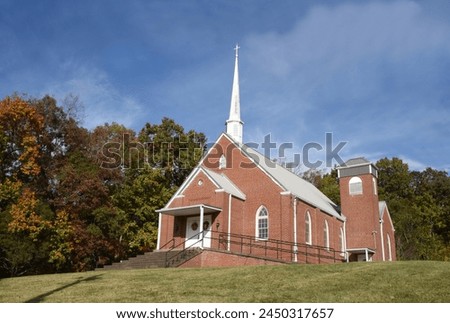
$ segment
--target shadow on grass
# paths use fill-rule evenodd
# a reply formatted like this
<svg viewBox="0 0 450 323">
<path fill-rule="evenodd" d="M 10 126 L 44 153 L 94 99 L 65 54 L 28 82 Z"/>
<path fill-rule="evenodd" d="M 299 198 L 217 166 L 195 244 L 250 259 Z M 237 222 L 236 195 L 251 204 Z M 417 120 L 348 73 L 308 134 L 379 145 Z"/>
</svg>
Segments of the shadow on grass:
<svg viewBox="0 0 450 323">
<path fill-rule="evenodd" d="M 78 284 L 82 282 L 94 281 L 98 279 L 101 274 L 95 276 L 89 277 L 83 279 L 79 279 L 73 282 L 53 290 L 37 296 L 24 302 L 25 303 L 39 303 L 45 300 L 45 298 L 55 293 L 70 287 Z"/>
</svg>

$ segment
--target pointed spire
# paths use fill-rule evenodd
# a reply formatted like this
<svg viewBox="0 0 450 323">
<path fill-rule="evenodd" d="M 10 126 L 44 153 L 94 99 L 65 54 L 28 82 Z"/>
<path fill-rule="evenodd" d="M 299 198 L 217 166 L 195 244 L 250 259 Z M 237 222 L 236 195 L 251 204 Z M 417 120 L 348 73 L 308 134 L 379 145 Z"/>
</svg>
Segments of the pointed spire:
<svg viewBox="0 0 450 323">
<path fill-rule="evenodd" d="M 239 84 L 238 61 L 238 51 L 240 47 L 236 43 L 235 52 L 235 65 L 233 83 L 230 110 L 229 118 L 226 122 L 227 132 L 233 139 L 239 143 L 242 143 L 243 131 L 243 123 L 240 117 L 240 105 Z"/>
</svg>

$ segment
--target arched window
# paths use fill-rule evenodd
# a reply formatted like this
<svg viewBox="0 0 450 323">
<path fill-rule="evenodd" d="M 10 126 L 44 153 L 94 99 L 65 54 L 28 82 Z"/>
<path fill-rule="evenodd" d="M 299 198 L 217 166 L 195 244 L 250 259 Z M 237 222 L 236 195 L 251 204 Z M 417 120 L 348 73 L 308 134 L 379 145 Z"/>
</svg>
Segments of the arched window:
<svg viewBox="0 0 450 323">
<path fill-rule="evenodd" d="M 359 195 L 363 194 L 362 180 L 358 177 L 352 177 L 349 182 L 349 191 L 350 195 Z"/>
<path fill-rule="evenodd" d="M 391 242 L 389 234 L 387 234 L 387 239 L 388 255 L 388 260 L 391 261 L 392 261 L 392 249 Z"/>
<path fill-rule="evenodd" d="M 309 211 L 307 211 L 305 217 L 305 240 L 306 244 L 312 244 L 312 224 L 311 217 Z"/>
<path fill-rule="evenodd" d="M 219 169 L 223 169 L 226 168 L 226 163 L 227 165 L 226 158 L 224 155 L 222 155 L 219 160 Z"/>
<path fill-rule="evenodd" d="M 268 239 L 268 210 L 263 206 L 262 206 L 258 209 L 257 214 L 257 218 L 256 225 L 257 223 L 256 230 L 256 235 L 258 239 Z"/>
<path fill-rule="evenodd" d="M 324 225 L 324 246 L 328 251 L 330 247 L 329 236 L 329 228 L 327 220 L 325 220 Z"/>
<path fill-rule="evenodd" d="M 377 186 L 376 179 L 374 178 L 372 178 L 373 182 L 373 185 L 374 195 L 377 195 Z"/>
</svg>

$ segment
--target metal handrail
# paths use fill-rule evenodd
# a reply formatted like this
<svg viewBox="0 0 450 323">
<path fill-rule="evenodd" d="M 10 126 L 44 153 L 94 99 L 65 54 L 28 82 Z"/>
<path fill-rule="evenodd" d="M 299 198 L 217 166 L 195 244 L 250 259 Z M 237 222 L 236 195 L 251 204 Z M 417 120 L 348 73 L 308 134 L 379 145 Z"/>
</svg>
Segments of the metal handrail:
<svg viewBox="0 0 450 323">
<path fill-rule="evenodd" d="M 189 247 L 183 248 L 182 250 L 173 256 L 169 258 L 169 252 L 183 245 L 185 245 L 186 242 L 195 239 L 193 238 L 198 238 L 198 236 L 202 233 L 197 233 L 195 234 L 189 238 L 177 244 L 178 245 L 173 244 L 172 247 L 167 250 L 166 257 L 165 266 L 168 267 L 172 261 L 173 263 L 175 259 L 180 257 L 183 254 L 187 252 L 185 251 L 191 248 Z M 199 240 L 199 241 L 203 240 L 204 236 L 203 237 L 203 238 Z"/>
<path fill-rule="evenodd" d="M 170 240 L 158 249 L 163 249 L 168 246 L 168 245 L 172 243 L 172 249 L 175 243 L 175 238 L 173 238 Z"/>
<path fill-rule="evenodd" d="M 323 246 L 311 245 L 304 243 L 296 243 L 289 241 L 274 239 L 259 239 L 254 236 L 220 232 L 215 232 L 219 234 L 219 238 L 210 238 L 210 239 L 219 241 L 218 247 L 219 249 L 221 245 L 228 249 L 228 241 L 230 241 L 230 245 L 238 246 L 239 253 L 250 255 L 255 254 L 254 250 L 264 249 L 264 257 L 273 258 L 279 260 L 283 259 L 283 254 L 290 254 L 290 261 L 294 261 L 295 254 L 305 256 L 305 263 L 309 263 L 308 259 L 317 258 L 320 264 L 321 259 L 332 259 L 334 263 L 341 258 L 335 256 L 340 254 L 333 248 L 328 248 Z M 276 257 L 269 257 L 266 251 L 276 251 Z M 248 247 L 248 251 L 244 253 L 244 247 Z"/>
<path fill-rule="evenodd" d="M 217 241 L 217 247 L 211 249 L 224 250 L 243 255 L 261 257 L 278 261 L 289 262 L 294 262 L 295 256 L 304 255 L 304 262 L 309 263 L 316 259 L 320 264 L 322 260 L 343 261 L 340 257 L 340 253 L 334 249 L 316 245 L 311 245 L 304 243 L 296 243 L 289 241 L 274 239 L 259 239 L 254 236 L 229 233 L 218 231 L 211 231 L 211 235 L 207 238 L 211 241 Z M 172 263 L 181 258 L 192 248 L 188 247 L 180 251 L 180 252 L 169 258 L 167 252 L 166 257 L 166 268 Z M 186 242 L 198 237 L 202 233 L 198 233 L 188 239 L 183 241 L 176 245 L 174 245 L 167 251 L 170 251 L 185 244 Z M 205 234 L 202 238 L 197 241 L 204 241 Z M 237 246 L 237 249 L 231 250 L 233 246 Z"/>
</svg>

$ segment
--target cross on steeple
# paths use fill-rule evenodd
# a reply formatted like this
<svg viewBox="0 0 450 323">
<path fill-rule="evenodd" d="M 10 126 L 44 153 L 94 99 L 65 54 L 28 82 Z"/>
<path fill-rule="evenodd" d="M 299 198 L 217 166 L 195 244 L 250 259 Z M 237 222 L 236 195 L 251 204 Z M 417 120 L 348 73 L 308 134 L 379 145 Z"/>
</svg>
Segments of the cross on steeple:
<svg viewBox="0 0 450 323">
<path fill-rule="evenodd" d="M 234 49 L 235 51 L 235 56 L 238 57 L 238 51 L 240 48 L 238 44 L 237 43 Z"/>
</svg>

